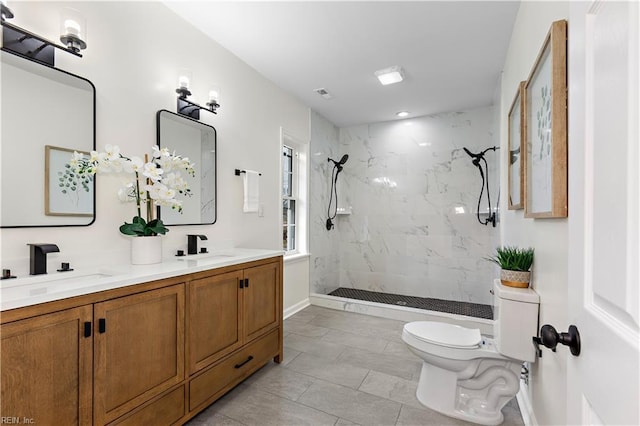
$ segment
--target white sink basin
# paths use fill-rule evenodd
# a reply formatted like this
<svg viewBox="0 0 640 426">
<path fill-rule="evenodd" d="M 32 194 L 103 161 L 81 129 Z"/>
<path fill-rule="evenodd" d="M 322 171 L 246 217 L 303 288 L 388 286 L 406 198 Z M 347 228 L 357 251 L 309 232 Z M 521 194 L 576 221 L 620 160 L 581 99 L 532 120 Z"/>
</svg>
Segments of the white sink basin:
<svg viewBox="0 0 640 426">
<path fill-rule="evenodd" d="M 188 262 L 189 266 L 200 266 L 209 265 L 226 261 L 232 258 L 238 256 L 234 253 L 230 252 L 213 252 L 211 253 L 207 253 L 177 257 L 178 260 Z"/>
<path fill-rule="evenodd" d="M 0 281 L 0 293 L 3 302 L 21 299 L 33 296 L 63 292 L 69 290 L 93 286 L 113 277 L 114 276 L 106 273 L 77 273 L 70 272 L 51 275 L 52 274 L 7 280 Z"/>
</svg>

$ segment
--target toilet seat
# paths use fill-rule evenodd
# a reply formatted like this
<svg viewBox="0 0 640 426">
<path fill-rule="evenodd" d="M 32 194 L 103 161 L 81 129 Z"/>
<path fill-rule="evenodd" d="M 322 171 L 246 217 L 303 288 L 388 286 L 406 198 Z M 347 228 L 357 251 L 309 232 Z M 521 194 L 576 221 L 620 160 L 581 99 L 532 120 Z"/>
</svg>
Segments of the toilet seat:
<svg viewBox="0 0 640 426">
<path fill-rule="evenodd" d="M 413 337 L 421 341 L 445 347 L 460 349 L 475 349 L 480 346 L 482 339 L 479 329 L 471 329 L 447 323 L 428 321 L 416 321 L 405 325 L 404 330 Z"/>
</svg>

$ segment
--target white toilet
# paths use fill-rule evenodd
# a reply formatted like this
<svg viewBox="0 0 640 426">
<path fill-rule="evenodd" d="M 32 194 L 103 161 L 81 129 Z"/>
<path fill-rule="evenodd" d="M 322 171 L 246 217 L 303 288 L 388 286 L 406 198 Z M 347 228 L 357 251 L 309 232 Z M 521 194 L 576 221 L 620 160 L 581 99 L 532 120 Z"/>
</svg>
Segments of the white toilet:
<svg viewBox="0 0 640 426">
<path fill-rule="evenodd" d="M 402 338 L 412 352 L 424 360 L 416 394 L 419 401 L 429 408 L 449 416 L 484 425 L 497 425 L 503 422 L 501 409 L 518 393 L 521 368 L 523 361 L 535 362 L 536 357 L 532 337 L 537 335 L 538 324 L 539 296 L 533 290 L 507 287 L 496 280 L 493 287 L 494 301 L 494 338 L 481 335 L 479 329 L 471 329 L 443 322 L 421 321 L 408 323 L 404 326 Z"/>
</svg>

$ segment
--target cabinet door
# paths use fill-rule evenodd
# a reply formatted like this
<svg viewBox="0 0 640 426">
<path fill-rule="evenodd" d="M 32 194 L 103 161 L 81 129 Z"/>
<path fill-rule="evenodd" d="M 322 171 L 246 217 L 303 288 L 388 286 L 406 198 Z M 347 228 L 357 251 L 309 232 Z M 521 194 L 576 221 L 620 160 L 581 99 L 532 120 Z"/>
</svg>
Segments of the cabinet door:
<svg viewBox="0 0 640 426">
<path fill-rule="evenodd" d="M 242 345 L 240 305 L 240 280 L 242 276 L 241 271 L 236 271 L 195 280 L 189 283 L 189 319 L 188 323 L 189 353 L 189 371 L 193 373 L 210 364 L 217 359 L 233 351 Z"/>
<path fill-rule="evenodd" d="M 92 357 L 93 339 L 91 335 L 92 306 L 84 306 L 76 308 L 6 324 L 0 327 L 1 343 L 1 357 L 0 361 L 1 379 L 0 416 L 4 419 L 17 417 L 20 423 L 32 423 L 40 425 L 90 425 L 92 421 Z M 85 323 L 87 323 L 87 334 L 85 338 Z"/>
<path fill-rule="evenodd" d="M 243 290 L 243 317 L 245 342 L 252 340 L 279 325 L 282 314 L 282 306 L 280 290 L 281 288 L 280 282 L 281 276 L 279 263 L 270 263 L 268 264 L 244 269 L 245 287 Z"/>
<path fill-rule="evenodd" d="M 173 286 L 99 303 L 94 306 L 94 321 L 96 328 L 94 344 L 95 358 L 94 415 L 96 424 L 104 424 L 116 418 L 166 390 L 184 379 L 184 285 Z"/>
</svg>

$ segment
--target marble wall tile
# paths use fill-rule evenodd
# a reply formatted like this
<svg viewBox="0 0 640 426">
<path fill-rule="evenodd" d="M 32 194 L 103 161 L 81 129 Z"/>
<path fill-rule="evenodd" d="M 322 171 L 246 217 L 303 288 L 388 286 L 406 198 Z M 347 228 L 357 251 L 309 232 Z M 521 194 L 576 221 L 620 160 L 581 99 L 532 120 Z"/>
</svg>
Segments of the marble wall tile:
<svg viewBox="0 0 640 426">
<path fill-rule="evenodd" d="M 311 152 L 322 152 L 311 172 L 311 186 L 319 191 L 311 201 L 311 211 L 318 210 L 318 220 L 312 224 L 310 236 L 312 251 L 311 292 L 326 293 L 339 286 L 425 297 L 432 297 L 491 304 L 490 290 L 496 270 L 483 259 L 492 253 L 499 240 L 498 228 L 478 224 L 476 213 L 481 184 L 480 174 L 463 148 L 476 152 L 498 144 L 493 121 L 493 107 L 488 107 L 464 112 L 455 112 L 404 120 L 355 126 L 338 130 L 318 114 L 311 114 Z M 339 201 L 342 206 L 352 207 L 354 213 L 336 218 L 336 229 L 328 233 L 324 228 L 331 170 L 326 163 L 325 153 L 339 157 L 345 153 L 350 156 L 339 181 Z M 487 156 L 492 204 L 497 205 L 499 176 L 498 153 L 490 151 Z M 479 211 L 486 212 L 486 197 Z"/>
</svg>

